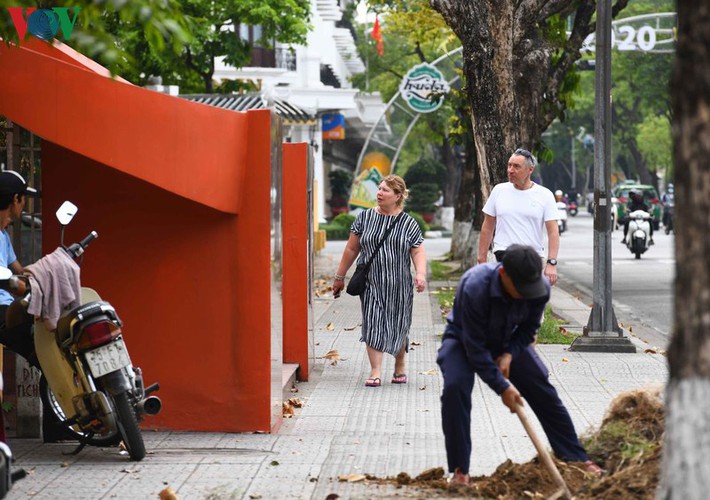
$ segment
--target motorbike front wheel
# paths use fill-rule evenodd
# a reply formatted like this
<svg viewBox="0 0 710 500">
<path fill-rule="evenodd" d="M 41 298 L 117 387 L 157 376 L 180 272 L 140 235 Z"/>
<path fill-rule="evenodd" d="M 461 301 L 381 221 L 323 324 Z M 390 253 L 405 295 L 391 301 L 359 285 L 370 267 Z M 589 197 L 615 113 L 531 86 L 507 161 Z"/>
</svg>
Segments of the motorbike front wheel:
<svg viewBox="0 0 710 500">
<path fill-rule="evenodd" d="M 124 443 L 131 459 L 135 461 L 140 461 L 145 457 L 146 453 L 144 442 L 138 424 L 136 413 L 130 401 L 128 391 L 113 396 L 113 400 L 118 419 L 118 427 Z"/>
<path fill-rule="evenodd" d="M 46 417 L 48 421 L 43 422 L 43 433 L 52 432 L 56 441 L 65 439 L 76 440 L 82 442 L 87 441 L 89 445 L 100 447 L 108 447 L 117 445 L 121 440 L 121 435 L 117 432 L 106 435 L 93 436 L 88 439 L 88 433 L 81 431 L 77 431 L 73 426 L 67 426 L 63 424 L 67 418 L 64 412 L 51 389 L 43 373 L 40 379 L 40 395 L 43 406 L 47 412 Z"/>
</svg>

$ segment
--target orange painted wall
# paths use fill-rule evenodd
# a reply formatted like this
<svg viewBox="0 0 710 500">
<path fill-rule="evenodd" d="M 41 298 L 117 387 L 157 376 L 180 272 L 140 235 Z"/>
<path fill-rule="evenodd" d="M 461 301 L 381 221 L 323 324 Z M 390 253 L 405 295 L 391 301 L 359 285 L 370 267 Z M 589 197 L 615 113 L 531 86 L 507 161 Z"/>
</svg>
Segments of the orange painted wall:
<svg viewBox="0 0 710 500">
<path fill-rule="evenodd" d="M 133 362 L 144 370 L 146 383 L 160 382 L 164 408 L 160 415 L 145 420 L 145 426 L 181 430 L 228 431 L 272 431 L 280 421 L 280 403 L 275 405 L 273 388 L 281 381 L 281 359 L 272 362 L 272 301 L 271 276 L 271 113 L 265 110 L 242 113 L 217 109 L 118 82 L 52 56 L 51 46 L 46 53 L 0 46 L 0 113 L 42 137 L 43 243 L 45 253 L 59 243 L 59 229 L 53 214 L 65 198 L 79 205 L 79 213 L 67 230 L 67 239 L 77 240 L 93 229 L 100 234 L 83 259 L 82 280 L 114 305 L 125 323 L 125 337 Z"/>
<path fill-rule="evenodd" d="M 308 220 L 309 215 L 308 206 L 308 146 L 304 143 L 283 145 L 283 281 L 283 361 L 289 363 L 299 364 L 298 379 L 307 382 L 313 361 L 313 357 L 309 350 L 313 339 L 308 337 L 314 335 L 309 320 L 309 295 Z"/>
<path fill-rule="evenodd" d="M 43 244 L 46 252 L 58 245 L 59 233 L 53 214 L 65 198 L 79 205 L 79 212 L 66 231 L 67 241 L 76 241 L 93 229 L 100 235 L 87 251 L 82 268 L 82 283 L 95 289 L 115 306 L 124 323 L 124 334 L 133 362 L 144 370 L 146 383 L 160 382 L 164 409 L 158 416 L 148 418 L 143 426 L 181 430 L 228 431 L 270 430 L 270 315 L 268 210 L 251 210 L 269 204 L 269 172 L 251 168 L 245 198 L 249 209 L 243 217 L 225 214 L 177 196 L 50 143 L 43 144 L 44 221 Z M 254 136 L 256 149 L 268 155 L 268 145 Z M 260 126 L 269 124 L 269 112 L 259 115 Z"/>
<path fill-rule="evenodd" d="M 244 182 L 248 146 L 246 114 L 215 108 L 119 82 L 27 48 L 8 47 L 0 42 L 0 113 L 45 139 L 120 171 L 197 202 L 225 212 L 235 213 L 242 202 L 240 198 L 243 191 L 235 189 Z"/>
</svg>

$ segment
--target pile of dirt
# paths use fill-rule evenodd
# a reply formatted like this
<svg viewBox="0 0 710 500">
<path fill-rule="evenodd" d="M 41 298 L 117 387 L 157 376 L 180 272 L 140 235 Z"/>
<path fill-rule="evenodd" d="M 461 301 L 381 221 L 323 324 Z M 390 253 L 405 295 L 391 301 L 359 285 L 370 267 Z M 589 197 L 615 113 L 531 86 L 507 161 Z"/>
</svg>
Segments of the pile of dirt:
<svg viewBox="0 0 710 500">
<path fill-rule="evenodd" d="M 584 444 L 591 458 L 605 470 L 604 476 L 599 477 L 589 474 L 581 463 L 570 463 L 554 460 L 568 487 L 576 499 L 620 498 L 654 499 L 659 476 L 664 424 L 664 409 L 659 389 L 644 389 L 621 394 L 612 402 L 599 430 L 594 434 L 583 439 Z M 428 469 L 414 479 L 404 472 L 395 477 L 381 478 L 367 476 L 367 480 L 380 484 L 392 484 L 420 491 L 424 498 L 458 496 L 495 498 L 500 500 L 526 498 L 548 498 L 560 489 L 537 457 L 526 464 L 517 464 L 507 461 L 500 465 L 492 475 L 472 478 L 471 486 L 448 485 L 443 468 Z M 411 495 L 416 491 L 407 491 Z"/>
</svg>

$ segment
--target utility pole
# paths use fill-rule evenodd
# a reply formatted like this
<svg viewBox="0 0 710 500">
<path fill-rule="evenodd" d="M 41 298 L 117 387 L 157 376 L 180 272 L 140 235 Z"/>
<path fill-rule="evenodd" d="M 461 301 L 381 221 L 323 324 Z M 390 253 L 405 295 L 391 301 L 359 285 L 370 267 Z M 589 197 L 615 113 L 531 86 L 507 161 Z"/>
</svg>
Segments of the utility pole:
<svg viewBox="0 0 710 500">
<path fill-rule="evenodd" d="M 619 328 L 612 305 L 610 194 L 611 128 L 611 0 L 599 0 L 597 4 L 595 69 L 595 100 L 594 191 L 593 305 L 588 323 L 583 332 L 570 347 L 570 351 L 605 352 L 636 352 L 635 347 Z"/>
</svg>

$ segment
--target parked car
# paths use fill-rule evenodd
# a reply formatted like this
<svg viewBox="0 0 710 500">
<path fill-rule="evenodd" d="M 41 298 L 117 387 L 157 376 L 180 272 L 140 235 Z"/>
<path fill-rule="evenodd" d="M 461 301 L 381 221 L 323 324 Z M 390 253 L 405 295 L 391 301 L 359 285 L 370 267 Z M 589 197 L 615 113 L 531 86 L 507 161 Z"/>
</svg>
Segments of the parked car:
<svg viewBox="0 0 710 500">
<path fill-rule="evenodd" d="M 662 208 L 659 197 L 655 188 L 651 185 L 637 184 L 632 184 L 624 183 L 613 188 L 612 193 L 618 200 L 618 220 L 622 221 L 626 214 L 627 204 L 629 201 L 629 191 L 635 190 L 643 192 L 644 202 L 650 206 L 653 219 L 654 230 L 658 230 L 662 216 Z"/>
</svg>

